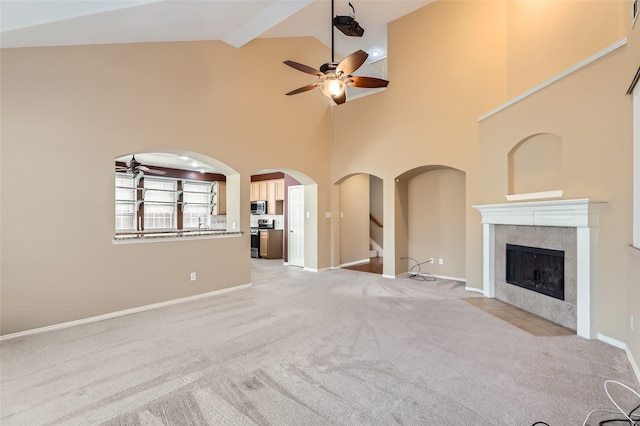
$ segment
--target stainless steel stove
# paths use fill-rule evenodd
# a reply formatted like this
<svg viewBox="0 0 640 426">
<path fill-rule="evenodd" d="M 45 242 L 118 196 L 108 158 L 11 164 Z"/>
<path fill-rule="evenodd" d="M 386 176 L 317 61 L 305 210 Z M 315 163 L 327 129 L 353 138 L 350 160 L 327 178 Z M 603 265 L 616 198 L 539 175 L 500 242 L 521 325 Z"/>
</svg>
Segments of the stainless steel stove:
<svg viewBox="0 0 640 426">
<path fill-rule="evenodd" d="M 251 243 L 251 258 L 259 258 L 260 244 L 260 238 L 259 231 L 262 230 L 274 229 L 274 219 L 258 219 L 257 223 L 257 227 L 250 227 Z"/>
</svg>

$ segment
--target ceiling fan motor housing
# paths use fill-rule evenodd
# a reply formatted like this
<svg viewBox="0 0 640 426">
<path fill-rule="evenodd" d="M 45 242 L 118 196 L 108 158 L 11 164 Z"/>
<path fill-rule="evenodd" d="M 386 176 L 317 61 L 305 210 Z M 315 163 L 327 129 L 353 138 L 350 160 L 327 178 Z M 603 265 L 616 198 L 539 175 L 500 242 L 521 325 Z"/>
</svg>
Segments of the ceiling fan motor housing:
<svg viewBox="0 0 640 426">
<path fill-rule="evenodd" d="M 329 62 L 322 65 L 321 64 L 320 71 L 325 74 L 330 73 L 336 73 L 336 70 L 339 63 L 335 62 Z"/>
</svg>

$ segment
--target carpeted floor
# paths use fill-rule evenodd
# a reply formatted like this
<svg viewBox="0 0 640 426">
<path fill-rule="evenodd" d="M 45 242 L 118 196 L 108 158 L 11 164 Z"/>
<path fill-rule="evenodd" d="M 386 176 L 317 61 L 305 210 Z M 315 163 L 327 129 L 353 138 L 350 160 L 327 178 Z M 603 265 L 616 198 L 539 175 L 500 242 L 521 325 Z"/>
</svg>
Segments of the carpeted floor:
<svg viewBox="0 0 640 426">
<path fill-rule="evenodd" d="M 535 336 L 462 299 L 477 295 L 466 291 L 460 283 L 442 280 L 429 282 L 407 279 L 389 280 L 378 275 L 345 270 L 315 273 L 282 266 L 280 261 L 253 259 L 253 288 L 59 331 L 8 340 L 0 345 L 1 364 L 0 377 L 0 425 L 15 425 L 349 425 L 531 425 L 540 420 L 552 426 L 581 425 L 591 409 L 614 409 L 602 386 L 607 378 L 640 389 L 624 351 L 599 341 L 590 341 L 574 335 L 548 337 Z M 640 403 L 629 391 L 613 388 L 612 397 L 627 410 Z M 587 425 L 614 415 L 610 413 L 595 413 Z"/>
</svg>

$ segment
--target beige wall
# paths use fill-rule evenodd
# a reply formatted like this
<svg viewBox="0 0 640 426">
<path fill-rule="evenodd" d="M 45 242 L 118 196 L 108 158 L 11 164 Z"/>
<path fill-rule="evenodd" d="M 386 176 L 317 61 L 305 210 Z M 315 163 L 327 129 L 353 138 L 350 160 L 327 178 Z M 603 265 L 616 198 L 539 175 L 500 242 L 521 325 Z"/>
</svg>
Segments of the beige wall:
<svg viewBox="0 0 640 426">
<path fill-rule="evenodd" d="M 250 174 L 266 168 L 296 170 L 325 188 L 316 192 L 318 207 L 310 212 L 309 221 L 317 221 L 318 211 L 328 211 L 329 116 L 321 95 L 315 92 L 287 98 L 284 93 L 305 83 L 305 75 L 282 65 L 282 60 L 292 58 L 308 63 L 322 63 L 327 49 L 311 38 L 255 41 L 239 50 L 217 42 L 138 44 L 1 50 L 2 118 L 1 176 L 2 192 L 2 334 L 10 333 L 206 292 L 251 282 L 249 262 L 249 210 L 243 209 L 237 226 L 245 233 L 240 238 L 119 245 L 112 245 L 114 221 L 114 158 L 127 153 L 163 149 L 187 150 L 220 160 L 239 174 L 240 206 L 248 206 Z M 312 246 L 317 258 L 308 266 L 328 265 L 329 238 L 323 221 Z M 189 282 L 189 272 L 197 271 L 198 281 Z M 270 84 L 265 84 L 264 75 L 270 75 Z"/>
<path fill-rule="evenodd" d="M 627 1 L 555 1 L 519 0 L 506 2 L 508 6 L 508 35 L 507 42 L 509 97 L 515 97 L 570 67 L 624 37 L 628 15 Z"/>
</svg>

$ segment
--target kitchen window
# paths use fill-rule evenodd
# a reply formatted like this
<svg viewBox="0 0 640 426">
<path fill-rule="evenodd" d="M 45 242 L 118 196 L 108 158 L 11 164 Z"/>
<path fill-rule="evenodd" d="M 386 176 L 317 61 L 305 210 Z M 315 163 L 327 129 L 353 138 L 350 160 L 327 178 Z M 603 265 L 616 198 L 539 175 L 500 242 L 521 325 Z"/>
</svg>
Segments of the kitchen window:
<svg viewBox="0 0 640 426">
<path fill-rule="evenodd" d="M 133 177 L 126 175 L 116 174 L 115 181 L 115 196 L 116 200 L 115 205 L 115 232 L 136 231 L 136 197 L 135 180 Z"/>
<path fill-rule="evenodd" d="M 143 181 L 144 188 L 143 197 L 143 202 L 144 230 L 170 230 L 177 229 L 177 181 L 172 179 L 148 178 L 147 176 Z"/>
<path fill-rule="evenodd" d="M 183 185 L 183 229 L 209 229 L 211 226 L 211 213 L 213 205 L 212 203 L 215 192 L 213 193 L 214 183 L 208 183 L 185 182 Z"/>
<path fill-rule="evenodd" d="M 191 232 L 212 230 L 212 214 L 218 214 L 217 203 L 217 192 L 219 181 L 202 181 L 173 177 L 151 177 L 140 175 L 134 177 L 125 173 L 115 173 L 115 228 L 116 238 L 131 238 L 187 235 Z"/>
</svg>

